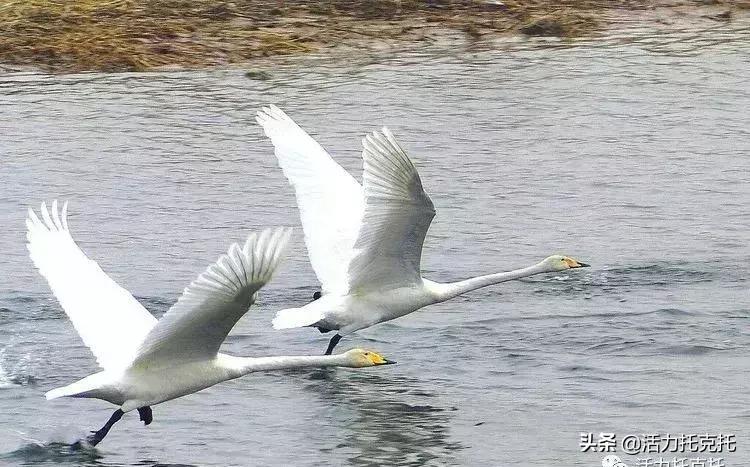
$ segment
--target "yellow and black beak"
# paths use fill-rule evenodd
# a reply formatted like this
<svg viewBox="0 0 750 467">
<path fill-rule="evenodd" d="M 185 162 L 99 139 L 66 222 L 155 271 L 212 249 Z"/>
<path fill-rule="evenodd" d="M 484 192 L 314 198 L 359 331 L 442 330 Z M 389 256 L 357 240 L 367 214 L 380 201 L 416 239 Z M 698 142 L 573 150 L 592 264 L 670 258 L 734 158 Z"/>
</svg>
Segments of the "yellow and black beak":
<svg viewBox="0 0 750 467">
<path fill-rule="evenodd" d="M 590 267 L 590 265 L 586 263 L 583 263 L 571 258 L 567 257 L 564 260 L 566 264 L 567 264 L 569 268 L 575 268 Z"/>
<path fill-rule="evenodd" d="M 389 360 L 374 352 L 370 352 L 368 356 L 373 365 L 379 365 L 396 364 L 396 362 L 391 360 Z"/>
</svg>

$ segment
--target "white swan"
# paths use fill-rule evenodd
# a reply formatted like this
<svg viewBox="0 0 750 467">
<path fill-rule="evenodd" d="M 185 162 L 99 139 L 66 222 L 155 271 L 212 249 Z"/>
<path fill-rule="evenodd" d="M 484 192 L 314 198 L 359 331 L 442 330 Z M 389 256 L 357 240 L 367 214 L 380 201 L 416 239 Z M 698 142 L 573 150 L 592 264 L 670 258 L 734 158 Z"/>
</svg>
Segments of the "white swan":
<svg viewBox="0 0 750 467">
<path fill-rule="evenodd" d="M 433 203 L 424 191 L 417 170 L 386 127 L 365 137 L 363 141 L 364 172 L 362 186 L 346 171 L 312 138 L 276 106 L 269 106 L 259 112 L 256 119 L 272 142 L 281 168 L 295 189 L 308 251 L 313 268 L 323 287 L 323 293 L 314 295 L 314 301 L 301 308 L 280 310 L 272 322 L 276 329 L 310 326 L 324 332 L 338 330 L 325 352 L 329 355 L 343 335 L 408 314 L 428 305 L 448 300 L 461 294 L 486 286 L 538 274 L 588 266 L 569 257 L 554 255 L 533 266 L 508 272 L 487 275 L 453 283 L 437 283 L 421 277 L 420 262 L 425 235 L 435 214 Z"/>
<path fill-rule="evenodd" d="M 292 229 L 281 228 L 250 234 L 243 247 L 235 244 L 184 290 L 180 298 L 158 321 L 129 293 L 118 285 L 81 251 L 69 233 L 67 221 L 67 202 L 60 213 L 54 200 L 51 215 L 45 204 L 41 204 L 42 221 L 31 208 L 26 219 L 28 247 L 32 261 L 45 278 L 82 339 L 92 352 L 103 370 L 67 386 L 48 391 L 47 399 L 69 396 L 101 399 L 120 406 L 103 427 L 86 439 L 92 445 L 99 443 L 125 412 L 137 409 L 146 426 L 153 420 L 150 406 L 195 392 L 211 386 L 255 371 L 302 367 L 365 367 L 392 363 L 376 353 L 359 349 L 333 356 L 285 356 L 254 358 L 237 357 L 217 352 L 228 333 L 255 300 L 258 292 L 271 278 L 282 256 Z"/>
</svg>

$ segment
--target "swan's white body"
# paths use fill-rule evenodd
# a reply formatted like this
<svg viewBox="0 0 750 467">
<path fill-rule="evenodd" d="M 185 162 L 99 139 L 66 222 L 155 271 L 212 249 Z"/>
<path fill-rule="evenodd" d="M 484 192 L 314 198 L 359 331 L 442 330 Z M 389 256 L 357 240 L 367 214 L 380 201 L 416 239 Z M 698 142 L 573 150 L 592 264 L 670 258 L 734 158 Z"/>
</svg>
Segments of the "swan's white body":
<svg viewBox="0 0 750 467">
<path fill-rule="evenodd" d="M 151 406 L 197 392 L 221 382 L 241 377 L 252 372 L 294 368 L 340 366 L 349 367 L 366 366 L 370 365 L 356 365 L 352 355 L 346 353 L 329 356 L 286 356 L 253 358 L 247 357 L 237 357 L 220 353 L 213 359 L 190 362 L 165 362 L 163 366 L 156 363 L 132 366 L 121 370 L 110 371 L 106 370 L 89 376 L 67 386 L 49 391 L 46 396 L 50 399 L 66 396 L 102 399 L 120 407 L 124 413 L 140 407 Z"/>
<path fill-rule="evenodd" d="M 86 345 L 90 348 L 103 370 L 67 386 L 49 391 L 45 397 L 52 399 L 65 396 L 103 399 L 118 406 L 125 412 L 171 400 L 255 371 L 314 366 L 341 366 L 358 367 L 389 363 L 377 354 L 357 349 L 335 356 L 298 356 L 251 358 L 232 356 L 217 352 L 228 333 L 256 299 L 258 290 L 271 280 L 292 230 L 281 228 L 250 235 L 242 248 L 236 243 L 183 291 L 181 298 L 158 321 L 124 289 L 120 287 L 80 250 L 70 235 L 66 218 L 67 203 L 60 214 L 54 201 L 51 216 L 43 202 L 41 208 L 42 220 L 30 208 L 27 223 L 28 248 L 33 262 L 45 278 Z"/>
<path fill-rule="evenodd" d="M 363 141 L 364 172 L 362 186 L 332 158 L 320 145 L 277 107 L 271 106 L 258 113 L 257 120 L 273 143 L 280 166 L 295 189 L 310 260 L 323 288 L 322 297 L 300 308 L 279 311 L 272 323 L 278 329 L 307 326 L 317 326 L 321 331 L 336 330 L 342 335 L 408 314 L 428 305 L 444 301 L 477 288 L 546 272 L 560 271 L 585 265 L 570 258 L 558 255 L 552 256 L 533 266 L 509 272 L 481 276 L 455 283 L 441 284 L 422 278 L 420 266 L 423 242 L 435 212 L 432 202 L 424 190 L 416 168 L 390 132 L 386 128 L 365 137 Z"/>
<path fill-rule="evenodd" d="M 276 329 L 306 326 L 314 326 L 330 330 L 338 330 L 340 335 L 344 335 L 409 314 L 426 306 L 445 301 L 469 291 L 489 285 L 516 279 L 546 272 L 550 272 L 549 265 L 543 262 L 534 266 L 506 273 L 484 276 L 474 279 L 486 279 L 489 283 L 481 286 L 479 281 L 472 280 L 449 284 L 438 283 L 422 278 L 418 282 L 401 287 L 390 287 L 375 291 L 366 291 L 354 294 L 324 294 L 321 298 L 310 303 L 301 308 L 282 310 L 278 312 L 273 322 Z"/>
</svg>

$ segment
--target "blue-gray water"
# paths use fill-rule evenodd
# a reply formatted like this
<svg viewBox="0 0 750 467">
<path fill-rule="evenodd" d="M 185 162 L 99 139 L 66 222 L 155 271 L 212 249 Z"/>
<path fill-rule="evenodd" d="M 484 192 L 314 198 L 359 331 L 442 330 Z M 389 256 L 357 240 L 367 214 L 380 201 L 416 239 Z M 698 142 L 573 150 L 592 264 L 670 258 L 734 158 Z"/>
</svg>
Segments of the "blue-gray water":
<svg viewBox="0 0 750 467">
<path fill-rule="evenodd" d="M 688 31 L 667 36 L 615 37 L 575 45 L 511 43 L 489 50 L 433 50 L 335 62 L 305 58 L 270 68 L 270 81 L 252 81 L 236 70 L 142 74 L 56 76 L 5 74 L 0 81 L 0 465 L 375 465 L 598 466 L 604 454 L 579 452 L 580 433 L 734 433 L 738 452 L 723 454 L 731 466 L 750 464 L 749 326 L 750 222 L 750 96 L 748 30 L 735 25 L 712 31 Z M 251 375 L 154 408 L 154 423 L 145 428 L 133 413 L 126 416 L 96 450 L 72 453 L 64 446 L 103 424 L 114 408 L 98 400 L 44 400 L 43 393 L 97 371 L 96 365 L 25 253 L 23 221 L 27 207 L 52 198 L 69 199 L 71 231 L 85 252 L 159 316 L 192 278 L 249 230 L 278 225 L 300 226 L 293 196 L 253 116 L 267 102 L 280 105 L 359 178 L 361 135 L 387 124 L 415 160 L 438 212 L 425 244 L 424 276 L 443 281 L 525 266 L 559 251 L 593 264 L 592 268 L 487 288 L 345 338 L 340 347 L 368 346 L 398 361 L 399 365 L 365 370 L 306 371 Z M 274 310 L 307 302 L 317 286 L 297 228 L 287 263 L 224 344 L 226 352 L 253 356 L 323 352 L 328 337 L 309 329 L 273 332 L 269 324 Z"/>
</svg>

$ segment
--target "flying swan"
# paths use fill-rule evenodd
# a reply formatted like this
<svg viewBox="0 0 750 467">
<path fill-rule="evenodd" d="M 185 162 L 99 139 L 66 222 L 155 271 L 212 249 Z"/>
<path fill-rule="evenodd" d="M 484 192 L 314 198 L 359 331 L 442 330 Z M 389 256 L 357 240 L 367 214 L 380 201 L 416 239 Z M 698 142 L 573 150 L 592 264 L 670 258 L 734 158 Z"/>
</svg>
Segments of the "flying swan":
<svg viewBox="0 0 750 467">
<path fill-rule="evenodd" d="M 60 211 L 55 200 L 50 213 L 45 204 L 41 204 L 41 220 L 31 208 L 26 219 L 28 247 L 32 261 L 44 277 L 85 344 L 89 347 L 103 370 L 64 387 L 46 392 L 46 399 L 53 399 L 64 396 L 103 399 L 119 407 L 102 428 L 87 437 L 88 444 L 96 446 L 125 413 L 137 409 L 146 426 L 153 420 L 151 406 L 202 390 L 215 384 L 257 371 L 304 367 L 366 367 L 392 363 L 374 352 L 357 349 L 333 356 L 285 356 L 254 358 L 232 356 L 217 352 L 230 330 L 254 302 L 258 292 L 271 278 L 282 256 L 292 229 L 280 228 L 250 234 L 242 248 L 236 243 L 183 291 L 182 295 L 160 320 L 155 319 L 129 292 L 117 285 L 94 261 L 87 258 L 71 237 L 67 222 L 67 202 Z"/>
<path fill-rule="evenodd" d="M 426 233 L 435 214 L 433 203 L 424 191 L 416 168 L 386 127 L 363 138 L 364 171 L 362 186 L 345 170 L 311 137 L 280 109 L 272 105 L 259 112 L 256 119 L 273 143 L 279 164 L 295 190 L 310 261 L 322 287 L 322 295 L 317 291 L 312 302 L 302 307 L 278 311 L 273 321 L 274 328 L 315 327 L 321 332 L 338 331 L 330 341 L 325 354 L 330 354 L 343 335 L 408 314 L 428 305 L 445 301 L 478 288 L 537 274 L 589 266 L 566 256 L 555 255 L 529 267 L 512 271 L 481 276 L 454 283 L 437 283 L 421 277 L 420 265 L 422 248 Z"/>
</svg>

